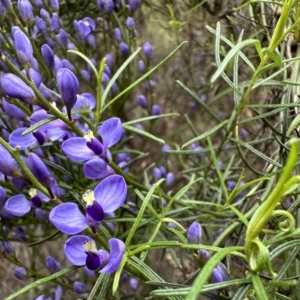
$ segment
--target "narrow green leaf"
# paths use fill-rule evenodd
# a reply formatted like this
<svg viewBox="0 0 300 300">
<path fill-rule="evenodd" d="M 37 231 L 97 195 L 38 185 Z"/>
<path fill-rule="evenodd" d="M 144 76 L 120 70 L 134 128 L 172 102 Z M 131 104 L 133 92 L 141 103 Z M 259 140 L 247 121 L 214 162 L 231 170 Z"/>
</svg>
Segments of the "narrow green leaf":
<svg viewBox="0 0 300 300">
<path fill-rule="evenodd" d="M 130 242 L 139 225 L 149 201 L 150 201 L 154 192 L 160 185 L 164 180 L 165 179 L 161 179 L 155 183 L 150 190 L 147 195 L 144 199 L 142 205 L 139 210 L 136 220 L 132 226 L 132 227 L 127 237 L 125 244 L 128 247 L 130 244 Z"/>
<path fill-rule="evenodd" d="M 156 141 L 160 143 L 165 144 L 165 143 L 162 139 L 158 138 L 151 134 L 143 130 L 141 130 L 137 128 L 133 127 L 129 125 L 124 125 L 123 123 L 123 128 L 129 131 L 131 131 L 139 134 Z"/>
<path fill-rule="evenodd" d="M 235 251 L 238 251 L 243 250 L 244 247 L 239 247 L 235 246 L 237 247 L 228 247 L 221 250 L 211 257 L 205 265 L 195 280 L 186 298 L 186 300 L 194 300 L 198 299 L 198 294 L 202 292 L 203 287 L 207 281 L 211 274 L 214 267 L 229 254 Z"/>
<path fill-rule="evenodd" d="M 247 143 L 243 142 L 243 141 L 232 138 L 229 139 L 238 144 L 239 144 L 255 154 L 259 157 L 263 159 L 263 160 L 272 164 L 276 166 L 281 168 L 282 166 L 281 164 L 276 161 L 273 160 L 261 152 L 254 148 L 250 145 Z"/>
<path fill-rule="evenodd" d="M 225 120 L 223 121 L 211 129 L 207 131 L 201 135 L 185 143 L 182 147 L 183 148 L 184 148 L 198 141 L 202 140 L 202 139 L 207 137 L 211 135 L 215 132 L 224 127 L 229 121 L 230 120 Z"/>
<path fill-rule="evenodd" d="M 197 101 L 200 106 L 205 109 L 210 116 L 218 123 L 222 122 L 221 121 L 215 113 L 202 101 L 199 98 L 195 93 L 188 88 L 181 82 L 177 80 L 176 82 L 191 96 Z"/>
<path fill-rule="evenodd" d="M 96 78 L 98 78 L 98 74 L 97 70 L 94 65 L 89 58 L 82 53 L 76 50 L 69 50 L 66 52 L 70 53 L 75 54 L 79 56 L 88 63 L 91 68 L 92 69 L 94 73 Z"/>
<path fill-rule="evenodd" d="M 187 43 L 186 41 L 184 42 L 183 42 L 173 51 L 163 60 L 148 72 L 141 77 L 128 87 L 123 91 L 116 96 L 115 98 L 110 101 L 106 105 L 102 110 L 103 111 L 105 110 L 116 101 L 125 94 L 132 89 L 141 82 L 145 79 L 147 78 L 153 73 L 163 64 L 171 58 L 183 45 Z"/>
<path fill-rule="evenodd" d="M 243 48 L 247 46 L 259 43 L 259 41 L 255 39 L 249 39 L 235 45 L 230 51 L 229 51 L 227 55 L 224 59 L 221 64 L 218 68 L 214 75 L 213 75 L 211 79 L 211 83 L 214 83 L 217 79 L 223 72 L 231 59 Z"/>
<path fill-rule="evenodd" d="M 80 267 L 74 266 L 67 268 L 53 274 L 44 278 L 37 280 L 31 284 L 29 284 L 23 288 L 22 288 L 16 292 L 9 296 L 3 299 L 4 300 L 10 300 L 14 299 L 19 296 L 26 292 L 27 292 L 41 285 L 52 281 L 62 276 L 79 268 Z"/>
<path fill-rule="evenodd" d="M 130 55 L 118 70 L 111 79 L 107 85 L 102 95 L 101 102 L 102 103 L 104 103 L 110 90 L 114 83 L 120 75 L 129 64 L 137 55 L 140 51 L 141 49 L 139 46 L 135 51 L 135 52 Z M 107 106 L 113 101 L 111 101 L 106 105 Z M 105 110 L 106 107 L 105 108 L 104 107 L 102 111 Z"/>
<path fill-rule="evenodd" d="M 104 299 L 103 296 L 105 296 L 109 286 L 108 285 L 109 278 L 109 274 L 106 274 L 100 273 L 91 291 L 87 300 L 93 300 L 95 299 L 100 300 Z M 100 287 L 101 284 L 101 289 L 97 295 L 97 293 Z M 101 295 L 101 297 L 98 296 Z"/>
<path fill-rule="evenodd" d="M 264 285 L 261 280 L 257 273 L 250 272 L 251 279 L 255 290 L 257 299 L 260 300 L 269 300 L 269 298 L 266 291 L 264 287 Z"/>
<path fill-rule="evenodd" d="M 137 119 L 130 121 L 122 123 L 122 125 L 129 125 L 143 122 L 148 121 L 154 120 L 160 118 L 168 117 L 173 116 L 180 116 L 179 114 L 175 113 L 169 113 L 167 114 L 163 114 L 156 116 L 150 116 L 142 118 Z"/>
</svg>

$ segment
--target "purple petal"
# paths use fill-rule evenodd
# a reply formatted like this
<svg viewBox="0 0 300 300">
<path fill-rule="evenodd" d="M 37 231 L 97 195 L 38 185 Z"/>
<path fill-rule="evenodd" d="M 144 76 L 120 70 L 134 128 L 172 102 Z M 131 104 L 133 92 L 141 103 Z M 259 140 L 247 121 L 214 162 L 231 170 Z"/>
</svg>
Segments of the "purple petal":
<svg viewBox="0 0 300 300">
<path fill-rule="evenodd" d="M 103 123 L 98 130 L 98 134 L 100 135 L 103 141 L 103 144 L 108 148 L 112 146 L 118 142 L 121 139 L 123 132 L 121 121 L 119 118 L 111 118 L 103 122 Z"/>
<path fill-rule="evenodd" d="M 82 266 L 86 264 L 86 262 L 87 254 L 85 253 L 84 244 L 87 241 L 92 241 L 92 239 L 86 236 L 82 235 L 78 235 L 70 238 L 65 242 L 64 251 L 67 259 L 74 265 L 78 266 Z"/>
<path fill-rule="evenodd" d="M 86 213 L 90 216 L 89 217 L 96 221 L 100 222 L 104 220 L 105 214 L 102 207 L 97 201 L 93 201 L 93 204 L 91 205 L 87 205 L 86 209 Z"/>
<path fill-rule="evenodd" d="M 7 198 L 6 191 L 1 185 L 0 187 L 0 208 L 4 205 Z"/>
<path fill-rule="evenodd" d="M 29 128 L 23 128 L 23 127 L 17 129 L 12 132 L 9 138 L 10 142 L 9 142 L 12 147 L 20 147 L 20 149 L 26 149 L 38 143 L 36 139 L 33 135 L 32 133 L 27 134 L 23 136 L 22 137 L 22 133 Z"/>
<path fill-rule="evenodd" d="M 72 159 L 76 161 L 81 162 L 91 159 L 95 156 L 94 152 L 87 147 L 86 143 L 86 139 L 79 137 L 75 137 L 67 140 L 62 144 L 62 149 L 67 156 Z"/>
<path fill-rule="evenodd" d="M 99 179 L 104 178 L 110 175 L 114 174 L 114 172 L 112 168 L 108 166 L 106 162 L 103 160 L 99 158 L 93 158 L 85 163 L 83 169 L 84 174 L 87 178 L 92 179 Z"/>
<path fill-rule="evenodd" d="M 81 213 L 76 203 L 63 203 L 53 208 L 50 213 L 49 218 L 53 225 L 59 230 L 64 233 L 69 234 L 76 234 L 82 231 L 88 227 L 87 220 L 85 216 Z"/>
<path fill-rule="evenodd" d="M 14 196 L 13 196 L 7 200 L 6 204 L 5 202 L 4 210 L 9 213 L 15 216 L 22 216 L 29 212 L 31 208 L 31 204 L 30 203 L 25 197 L 23 194 L 19 194 Z"/>
<path fill-rule="evenodd" d="M 101 205 L 105 213 L 113 212 L 117 209 L 122 206 L 126 199 L 127 195 L 127 189 L 125 181 L 122 176 L 116 175 L 111 175 L 105 179 L 97 185 L 94 191 L 95 200 Z"/>
<path fill-rule="evenodd" d="M 110 254 L 109 258 L 108 263 L 101 271 L 102 273 L 109 274 L 115 272 L 118 268 L 122 260 L 124 252 L 125 252 L 125 245 L 121 240 L 114 238 L 113 238 L 108 241 L 108 242 L 110 246 Z"/>
<path fill-rule="evenodd" d="M 97 253 L 92 252 L 88 252 L 87 254 L 86 261 L 86 265 L 90 270 L 94 270 L 98 268 L 100 265 L 101 264 L 99 256 L 98 257 Z"/>
<path fill-rule="evenodd" d="M 59 140 L 63 138 L 67 135 L 67 131 L 58 127 L 55 127 L 47 130 L 47 134 L 48 138 L 52 141 L 56 141 Z"/>
</svg>

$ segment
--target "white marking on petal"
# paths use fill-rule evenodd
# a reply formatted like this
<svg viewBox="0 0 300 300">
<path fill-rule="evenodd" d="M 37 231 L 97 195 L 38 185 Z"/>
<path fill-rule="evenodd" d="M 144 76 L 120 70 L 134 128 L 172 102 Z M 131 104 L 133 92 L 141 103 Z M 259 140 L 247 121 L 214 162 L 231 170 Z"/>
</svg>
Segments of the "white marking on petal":
<svg viewBox="0 0 300 300">
<path fill-rule="evenodd" d="M 93 137 L 94 138 L 93 132 L 91 130 L 87 131 L 84 135 L 84 137 L 89 143 Z"/>
<path fill-rule="evenodd" d="M 91 240 L 84 242 L 83 246 L 85 251 L 86 252 L 92 252 L 96 253 L 98 251 L 96 247 L 95 242 L 92 240 Z"/>
<path fill-rule="evenodd" d="M 32 198 L 37 195 L 37 190 L 33 188 L 31 188 L 28 193 L 29 193 L 29 194 L 31 197 Z"/>
<path fill-rule="evenodd" d="M 87 205 L 92 205 L 93 201 L 95 200 L 94 193 L 92 190 L 87 190 L 83 195 L 82 197 L 84 201 L 85 201 Z"/>
</svg>

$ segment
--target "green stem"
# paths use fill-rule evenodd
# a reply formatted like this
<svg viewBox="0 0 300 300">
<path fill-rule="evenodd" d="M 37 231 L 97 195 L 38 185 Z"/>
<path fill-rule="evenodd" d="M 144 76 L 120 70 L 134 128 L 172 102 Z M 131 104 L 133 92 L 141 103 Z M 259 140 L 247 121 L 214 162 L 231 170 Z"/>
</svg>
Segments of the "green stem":
<svg viewBox="0 0 300 300">
<path fill-rule="evenodd" d="M 36 178 L 29 169 L 21 157 L 18 151 L 19 150 L 13 149 L 1 136 L 0 139 L 0 143 L 11 155 L 16 161 L 26 176 L 31 182 L 33 187 L 39 190 L 50 198 L 52 198 L 51 197 L 48 191 Z"/>
</svg>

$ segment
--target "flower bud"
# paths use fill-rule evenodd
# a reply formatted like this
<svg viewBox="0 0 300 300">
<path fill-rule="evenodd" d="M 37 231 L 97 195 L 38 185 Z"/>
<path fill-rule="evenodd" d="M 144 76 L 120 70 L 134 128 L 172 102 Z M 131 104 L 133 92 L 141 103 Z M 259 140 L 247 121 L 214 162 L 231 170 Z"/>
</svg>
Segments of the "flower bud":
<svg viewBox="0 0 300 300">
<path fill-rule="evenodd" d="M 105 12 L 109 14 L 112 13 L 112 12 L 114 8 L 114 4 L 113 0 L 108 0 L 104 1 L 104 8 Z"/>
<path fill-rule="evenodd" d="M 14 269 L 14 275 L 17 279 L 22 280 L 24 280 L 27 276 L 27 272 L 25 268 L 21 267 L 18 267 Z"/>
<path fill-rule="evenodd" d="M 210 253 L 207 250 L 201 249 L 199 250 L 198 251 L 198 256 L 200 261 L 202 265 L 203 266 L 211 257 Z"/>
<path fill-rule="evenodd" d="M 218 264 L 213 270 L 211 276 L 211 282 L 214 283 L 220 283 L 224 281 L 225 281 L 226 276 L 225 276 L 224 272 L 220 266 Z"/>
<path fill-rule="evenodd" d="M 122 41 L 119 45 L 119 49 L 121 54 L 123 57 L 127 57 L 129 54 L 129 48 L 127 44 L 123 42 Z"/>
<path fill-rule="evenodd" d="M 166 155 L 168 153 L 165 151 L 171 150 L 171 147 L 167 144 L 166 144 L 162 147 L 162 151 L 161 149 L 163 155 Z"/>
<path fill-rule="evenodd" d="M 165 183 L 167 187 L 169 187 L 173 184 L 175 180 L 175 176 L 174 173 L 171 172 L 167 173 L 166 178 L 166 179 Z"/>
<path fill-rule="evenodd" d="M 155 116 L 162 114 L 161 113 L 161 109 L 159 105 L 153 105 L 152 108 L 152 115 Z"/>
<path fill-rule="evenodd" d="M 53 11 L 58 12 L 59 10 L 59 1 L 57 0 L 50 0 L 50 5 L 53 10 Z"/>
<path fill-rule="evenodd" d="M 19 167 L 16 161 L 15 160 L 6 149 L 2 146 L 0 146 L 0 158 L 1 156 L 0 163 L 0 172 L 1 172 L 6 176 L 19 177 L 22 175 Z"/>
<path fill-rule="evenodd" d="M 108 53 L 108 54 L 105 55 L 106 60 L 106 64 L 111 68 L 113 64 L 113 59 L 112 55 Z"/>
<path fill-rule="evenodd" d="M 44 61 L 48 68 L 52 69 L 54 66 L 54 54 L 51 48 L 46 44 L 44 44 L 41 48 L 41 53 Z"/>
<path fill-rule="evenodd" d="M 52 256 L 48 256 L 46 259 L 46 266 L 48 270 L 52 273 L 54 273 L 60 271 L 62 268 L 59 262 L 56 261 Z"/>
<path fill-rule="evenodd" d="M 126 25 L 129 30 L 131 30 L 135 29 L 135 22 L 133 18 L 132 17 L 128 17 L 126 20 Z"/>
<path fill-rule="evenodd" d="M 73 289 L 75 293 L 80 294 L 84 293 L 85 292 L 87 288 L 86 284 L 83 283 L 78 281 L 75 281 L 73 284 Z"/>
<path fill-rule="evenodd" d="M 59 26 L 59 17 L 57 13 L 53 13 L 52 16 L 50 24 L 51 29 L 55 32 L 57 32 L 59 28 L 60 24 Z"/>
<path fill-rule="evenodd" d="M 187 233 L 187 237 L 188 243 L 193 244 L 199 244 L 201 243 L 202 235 L 202 228 L 200 224 L 196 222 L 193 222 L 188 229 Z"/>
<path fill-rule="evenodd" d="M 33 12 L 33 8 L 29 0 L 18 0 L 18 8 L 20 15 L 20 16 L 24 23 L 25 22 L 26 22 L 34 20 Z"/>
<path fill-rule="evenodd" d="M 120 43 L 122 40 L 122 36 L 120 28 L 116 27 L 118 28 L 114 28 L 114 38 L 116 42 Z"/>
<path fill-rule="evenodd" d="M 162 177 L 162 173 L 160 169 L 160 168 L 155 167 L 153 170 L 153 176 L 156 181 L 162 178 L 163 176 Z"/>
<path fill-rule="evenodd" d="M 40 75 L 35 69 L 31 68 L 30 68 L 28 72 L 26 74 L 26 70 L 22 70 L 22 73 L 26 78 L 27 74 L 28 76 L 29 74 L 28 79 L 35 84 L 37 88 L 39 88 L 41 84 L 42 80 Z"/>
<path fill-rule="evenodd" d="M 12 9 L 12 4 L 11 0 L 1 0 L 1 3 L 5 9 L 9 10 Z"/>
<path fill-rule="evenodd" d="M 56 79 L 59 91 L 60 91 L 61 96 L 62 100 L 66 106 L 67 108 L 71 109 L 74 105 L 76 103 L 78 90 L 79 90 L 79 84 L 78 80 L 74 74 L 68 69 L 66 68 L 62 68 L 57 72 Z"/>
<path fill-rule="evenodd" d="M 39 181 L 41 184 L 47 187 L 50 187 L 50 182 L 51 180 L 50 173 L 46 166 L 39 157 L 34 153 L 30 153 L 28 156 L 28 162 L 27 160 L 28 167 L 33 174 Z"/>
<path fill-rule="evenodd" d="M 138 285 L 138 280 L 135 278 L 130 278 L 129 283 L 131 289 L 135 291 L 136 289 L 137 291 Z"/>
<path fill-rule="evenodd" d="M 67 34 L 65 30 L 61 28 L 60 30 L 59 28 L 59 32 L 56 36 L 61 45 L 65 48 L 69 47 L 68 46 L 69 39 Z"/>
<path fill-rule="evenodd" d="M 137 10 L 140 5 L 141 0 L 140 2 L 140 0 L 129 0 L 128 2 L 129 6 L 129 11 L 131 12 L 135 12 L 133 11 Z"/>
<path fill-rule="evenodd" d="M 138 71 L 142 74 L 144 74 L 146 70 L 145 64 L 143 60 L 139 60 L 138 63 Z"/>
<path fill-rule="evenodd" d="M 14 248 L 11 243 L 4 241 L 0 241 L 0 251 L 5 253 L 9 255 L 13 254 L 15 253 Z"/>
<path fill-rule="evenodd" d="M 146 42 L 143 46 L 143 50 L 145 57 L 147 57 L 149 59 L 152 57 L 153 53 L 153 49 L 152 45 L 148 42 Z"/>
<path fill-rule="evenodd" d="M 3 109 L 7 115 L 14 117 L 20 121 L 25 119 L 27 115 L 19 108 L 13 104 L 10 103 L 5 100 L 5 98 L 2 98 L 2 103 Z"/>
<path fill-rule="evenodd" d="M 30 63 L 33 57 L 33 51 L 31 43 L 27 36 L 23 33 L 19 27 L 13 25 L 12 30 L 12 35 L 13 35 L 16 52 L 19 60 L 22 65 Z"/>
<path fill-rule="evenodd" d="M 138 105 L 139 105 L 143 108 L 146 109 L 148 105 L 147 99 L 144 95 L 140 95 L 137 97 L 137 101 Z"/>
<path fill-rule="evenodd" d="M 50 25 L 51 20 L 49 12 L 43 8 L 40 10 L 40 15 L 42 19 L 46 22 L 47 25 Z"/>
</svg>

